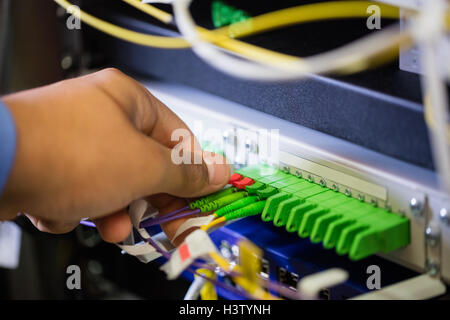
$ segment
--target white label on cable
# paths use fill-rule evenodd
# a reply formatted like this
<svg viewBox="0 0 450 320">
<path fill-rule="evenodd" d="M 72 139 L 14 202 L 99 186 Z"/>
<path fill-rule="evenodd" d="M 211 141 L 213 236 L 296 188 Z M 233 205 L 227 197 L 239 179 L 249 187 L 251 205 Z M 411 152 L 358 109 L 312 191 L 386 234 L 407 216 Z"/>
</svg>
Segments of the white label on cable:
<svg viewBox="0 0 450 320">
<path fill-rule="evenodd" d="M 118 245 L 121 249 L 125 251 L 127 254 L 135 256 L 141 261 L 145 263 L 147 263 L 156 259 L 160 257 L 162 255 L 158 252 L 157 252 L 155 248 L 154 248 L 150 245 L 147 243 L 143 242 L 138 244 L 132 245 Z"/>
<path fill-rule="evenodd" d="M 167 279 L 171 280 L 176 278 L 196 259 L 212 252 L 216 252 L 217 250 L 214 244 L 207 233 L 204 231 L 199 229 L 188 235 L 185 240 L 173 253 L 169 261 L 163 265 L 160 269 L 167 273 Z"/>
<path fill-rule="evenodd" d="M 194 227 L 200 227 L 209 223 L 213 220 L 214 220 L 214 216 L 213 215 L 209 215 L 207 216 L 192 218 L 191 218 L 184 222 L 177 230 L 173 238 L 172 237 L 172 242 L 180 235 L 187 230 Z"/>
<path fill-rule="evenodd" d="M 140 234 L 142 238 L 150 238 L 150 236 L 144 228 L 139 228 L 140 222 L 150 217 L 154 217 L 158 213 L 156 209 L 152 208 L 144 199 L 134 201 L 130 205 L 129 212 L 130 218 L 134 227 Z M 135 243 L 134 237 L 130 236 L 123 244 L 118 246 L 127 253 L 137 257 L 141 262 L 147 263 L 160 257 L 161 255 L 156 249 L 147 242 Z M 160 233 L 151 238 L 158 244 L 160 248 L 168 252 L 173 249 L 173 247 L 170 242 L 164 234 Z"/>
<path fill-rule="evenodd" d="M 0 267 L 11 269 L 16 269 L 19 264 L 20 251 L 21 245 L 21 231 L 20 227 L 13 222 L 0 222 Z"/>
</svg>

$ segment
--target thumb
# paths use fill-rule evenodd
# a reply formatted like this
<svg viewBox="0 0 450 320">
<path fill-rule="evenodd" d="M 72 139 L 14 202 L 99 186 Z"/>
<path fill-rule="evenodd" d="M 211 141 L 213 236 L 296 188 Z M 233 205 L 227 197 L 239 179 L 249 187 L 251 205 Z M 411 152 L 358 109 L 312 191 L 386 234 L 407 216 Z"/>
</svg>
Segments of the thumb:
<svg viewBox="0 0 450 320">
<path fill-rule="evenodd" d="M 197 159 L 196 163 L 191 164 L 187 163 L 182 163 L 176 164 L 171 158 L 168 162 L 165 183 L 163 183 L 164 192 L 175 196 L 189 198 L 206 195 L 221 189 L 228 183 L 231 172 L 230 168 L 223 156 L 205 151 L 196 154 L 192 153 L 192 159 Z"/>
</svg>

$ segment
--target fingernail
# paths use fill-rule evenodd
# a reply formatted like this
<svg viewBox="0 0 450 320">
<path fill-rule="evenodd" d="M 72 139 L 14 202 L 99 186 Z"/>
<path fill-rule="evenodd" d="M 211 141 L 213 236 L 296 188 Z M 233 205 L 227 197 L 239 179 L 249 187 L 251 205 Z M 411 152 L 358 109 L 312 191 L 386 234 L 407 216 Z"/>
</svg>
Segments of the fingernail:
<svg viewBox="0 0 450 320">
<path fill-rule="evenodd" d="M 222 156 L 209 152 L 203 152 L 203 158 L 208 168 L 209 182 L 212 185 L 217 185 L 226 184 L 229 178 L 230 174 L 230 169 L 225 160 Z"/>
</svg>

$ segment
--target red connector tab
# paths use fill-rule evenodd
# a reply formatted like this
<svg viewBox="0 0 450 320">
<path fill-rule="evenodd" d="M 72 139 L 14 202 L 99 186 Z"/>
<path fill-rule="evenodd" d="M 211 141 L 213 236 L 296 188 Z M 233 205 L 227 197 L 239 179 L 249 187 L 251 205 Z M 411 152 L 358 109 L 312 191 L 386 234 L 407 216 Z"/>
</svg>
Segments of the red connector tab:
<svg viewBox="0 0 450 320">
<path fill-rule="evenodd" d="M 234 182 L 233 185 L 239 189 L 245 189 L 245 187 L 251 185 L 255 183 L 255 181 L 250 178 L 246 177 L 242 179 L 242 180 Z"/>
<path fill-rule="evenodd" d="M 238 181 L 243 179 L 243 176 L 237 173 L 235 173 L 230 177 L 229 184 L 233 184 Z"/>
</svg>

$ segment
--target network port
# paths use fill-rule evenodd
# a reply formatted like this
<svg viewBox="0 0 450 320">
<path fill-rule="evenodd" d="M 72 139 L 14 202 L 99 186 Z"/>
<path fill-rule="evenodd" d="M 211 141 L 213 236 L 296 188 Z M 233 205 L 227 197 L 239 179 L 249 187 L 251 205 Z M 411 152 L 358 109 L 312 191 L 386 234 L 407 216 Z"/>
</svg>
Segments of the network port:
<svg viewBox="0 0 450 320">
<path fill-rule="evenodd" d="M 261 269 L 260 274 L 263 279 L 268 279 L 269 277 L 269 272 L 270 270 L 269 265 L 269 261 L 265 259 L 262 259 L 261 262 Z"/>
<path fill-rule="evenodd" d="M 295 273 L 291 272 L 290 272 L 286 269 L 282 267 L 277 267 L 277 278 L 278 282 L 284 285 L 293 289 L 297 289 L 297 284 L 299 279 L 299 275 Z"/>
</svg>

